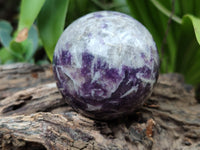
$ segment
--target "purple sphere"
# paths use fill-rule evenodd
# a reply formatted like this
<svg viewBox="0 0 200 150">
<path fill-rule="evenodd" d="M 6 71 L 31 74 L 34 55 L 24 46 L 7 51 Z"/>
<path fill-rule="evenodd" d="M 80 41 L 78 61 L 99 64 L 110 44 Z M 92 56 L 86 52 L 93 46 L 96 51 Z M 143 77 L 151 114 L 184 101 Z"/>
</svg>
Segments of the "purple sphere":
<svg viewBox="0 0 200 150">
<path fill-rule="evenodd" d="M 149 31 L 139 22 L 126 14 L 112 11 L 101 11 L 88 14 L 78 19 L 67 27 L 59 39 L 55 49 L 53 61 L 53 69 L 58 88 L 67 103 L 77 111 L 86 116 L 100 120 L 111 120 L 132 113 L 135 109 L 139 108 L 150 95 L 158 77 L 159 67 L 159 57 L 155 43 Z"/>
</svg>

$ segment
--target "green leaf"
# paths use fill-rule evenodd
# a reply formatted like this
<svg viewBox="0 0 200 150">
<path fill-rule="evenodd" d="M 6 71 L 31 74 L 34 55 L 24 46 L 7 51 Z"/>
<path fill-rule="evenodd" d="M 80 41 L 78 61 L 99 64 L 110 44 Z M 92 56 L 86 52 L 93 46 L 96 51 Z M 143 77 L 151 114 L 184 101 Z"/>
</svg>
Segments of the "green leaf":
<svg viewBox="0 0 200 150">
<path fill-rule="evenodd" d="M 22 55 L 26 62 L 29 62 L 31 59 L 34 53 L 33 42 L 29 39 L 28 39 L 21 43 L 22 45 L 23 50 L 22 50 L 24 53 Z"/>
<path fill-rule="evenodd" d="M 8 47 L 11 40 L 12 40 L 11 33 L 13 29 L 10 23 L 6 21 L 2 20 L 1 22 L 0 20 L 0 41 L 4 47 Z"/>
<path fill-rule="evenodd" d="M 0 64 L 4 64 L 13 62 L 13 58 L 14 59 L 12 54 L 6 49 L 8 48 L 1 48 L 0 51 Z"/>
<path fill-rule="evenodd" d="M 29 39 L 24 40 L 26 41 L 21 42 L 11 41 L 9 49 L 11 53 L 15 56 L 18 61 L 29 62 L 31 60 L 33 53 L 33 44 L 31 40 Z"/>
<path fill-rule="evenodd" d="M 183 25 L 187 23 L 189 21 L 192 23 L 194 30 L 196 38 L 198 43 L 200 44 L 200 18 L 198 18 L 192 15 L 184 15 L 182 22 Z"/>
<path fill-rule="evenodd" d="M 52 62 L 53 57 L 54 49 L 58 39 L 63 31 L 65 23 L 66 14 L 68 9 L 69 1 L 70 0 L 47 0 L 44 5 L 38 17 L 38 27 L 39 31 L 44 47 L 49 58 Z"/>
<path fill-rule="evenodd" d="M 20 12 L 19 23 L 18 27 L 18 31 L 20 31 L 25 28 L 28 28 L 29 29 L 32 25 L 40 11 L 45 1 L 46 0 L 23 0 L 21 1 Z"/>
<path fill-rule="evenodd" d="M 37 49 L 39 40 L 38 33 L 37 29 L 35 25 L 31 26 L 31 27 L 28 34 L 28 39 L 30 39 L 32 41 L 33 45 L 33 51 L 37 51 L 35 50 Z"/>
<path fill-rule="evenodd" d="M 24 53 L 23 49 L 24 51 L 23 47 L 22 42 L 17 42 L 13 40 L 12 42 L 11 40 L 10 47 L 10 48 L 13 52 L 17 54 L 22 55 Z"/>
<path fill-rule="evenodd" d="M 15 56 L 15 57 L 17 61 L 21 61 L 30 62 L 34 54 L 38 47 L 38 35 L 36 27 L 33 25 L 30 29 L 28 33 L 28 37 L 25 41 L 21 42 L 17 42 L 14 40 L 11 41 L 9 46 L 8 49 L 13 56 Z"/>
<path fill-rule="evenodd" d="M 186 82 L 191 84 L 196 85 L 200 83 L 200 63 L 199 59 L 200 55 L 200 19 L 191 15 L 185 15 L 182 20 L 182 23 L 180 27 L 181 33 L 179 38 L 179 42 L 177 42 L 177 52 L 176 67 L 176 71 L 181 73 L 184 75 Z"/>
</svg>

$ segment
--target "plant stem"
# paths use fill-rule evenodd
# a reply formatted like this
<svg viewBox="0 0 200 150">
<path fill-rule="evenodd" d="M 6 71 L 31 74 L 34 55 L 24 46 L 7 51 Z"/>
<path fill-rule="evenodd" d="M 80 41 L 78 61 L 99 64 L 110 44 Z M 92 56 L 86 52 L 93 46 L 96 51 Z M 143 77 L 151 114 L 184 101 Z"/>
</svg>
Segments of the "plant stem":
<svg viewBox="0 0 200 150">
<path fill-rule="evenodd" d="M 159 10 L 165 15 L 169 17 L 171 16 L 171 12 L 167 9 L 161 4 L 156 0 L 151 0 L 151 1 L 155 7 Z M 176 23 L 181 24 L 182 20 L 181 18 L 173 14 L 172 19 L 172 21 L 173 19 Z"/>
</svg>

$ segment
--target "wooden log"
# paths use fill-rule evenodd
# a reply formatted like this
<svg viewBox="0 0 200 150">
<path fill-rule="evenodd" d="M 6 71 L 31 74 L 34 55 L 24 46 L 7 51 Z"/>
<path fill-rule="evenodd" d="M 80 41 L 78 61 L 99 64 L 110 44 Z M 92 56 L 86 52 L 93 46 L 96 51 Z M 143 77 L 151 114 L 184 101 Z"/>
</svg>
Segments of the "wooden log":
<svg viewBox="0 0 200 150">
<path fill-rule="evenodd" d="M 108 122 L 102 122 L 90 119 L 81 115 L 75 111 L 65 103 L 57 89 L 50 66 L 38 66 L 27 64 L 18 64 L 12 65 L 0 66 L 0 149 L 5 150 L 10 150 L 14 149 L 21 150 L 73 150 L 78 149 L 91 150 L 95 149 L 125 150 L 172 150 L 177 149 L 192 150 L 196 150 L 200 149 L 200 105 L 195 98 L 194 89 L 190 86 L 184 83 L 183 77 L 177 74 L 168 74 L 160 75 L 158 82 L 151 97 L 146 101 L 144 105 L 133 114 L 124 118 Z"/>
<path fill-rule="evenodd" d="M 0 66 L 0 100 L 6 97 L 11 95 L 16 92 L 22 90 L 32 87 L 46 83 L 49 83 L 54 81 L 52 74 L 51 66 L 39 66 L 28 64 L 16 63 L 18 64 L 6 65 Z"/>
</svg>

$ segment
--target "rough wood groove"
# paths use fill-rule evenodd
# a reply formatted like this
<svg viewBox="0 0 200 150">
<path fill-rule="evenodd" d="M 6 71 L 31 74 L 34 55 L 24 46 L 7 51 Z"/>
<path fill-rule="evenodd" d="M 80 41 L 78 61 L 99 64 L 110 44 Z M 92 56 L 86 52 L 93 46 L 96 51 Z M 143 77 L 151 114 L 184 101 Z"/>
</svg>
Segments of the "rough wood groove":
<svg viewBox="0 0 200 150">
<path fill-rule="evenodd" d="M 194 90 L 191 86 L 184 84 L 184 79 L 179 74 L 168 74 L 160 75 L 158 82 L 151 97 L 145 103 L 143 107 L 139 109 L 132 115 L 125 118 L 107 122 L 96 121 L 85 117 L 73 111 L 71 107 L 64 103 L 60 94 L 57 89 L 50 66 L 38 66 L 27 64 L 16 64 L 12 65 L 0 66 L 0 149 L 5 150 L 77 150 L 75 149 L 88 150 L 98 149 L 107 150 L 182 150 L 196 150 L 200 149 L 200 105 L 195 98 Z"/>
</svg>

